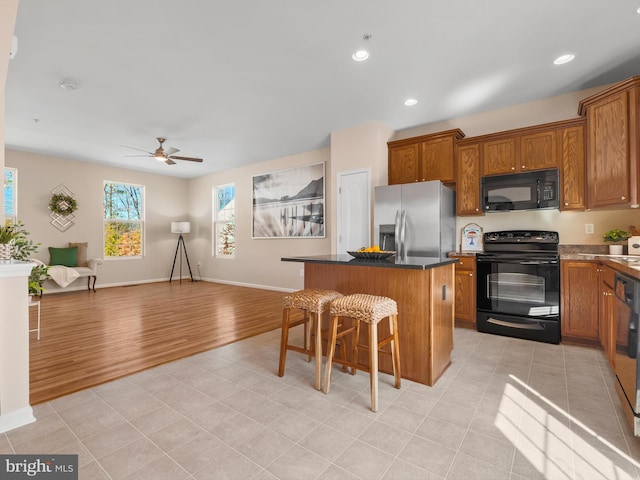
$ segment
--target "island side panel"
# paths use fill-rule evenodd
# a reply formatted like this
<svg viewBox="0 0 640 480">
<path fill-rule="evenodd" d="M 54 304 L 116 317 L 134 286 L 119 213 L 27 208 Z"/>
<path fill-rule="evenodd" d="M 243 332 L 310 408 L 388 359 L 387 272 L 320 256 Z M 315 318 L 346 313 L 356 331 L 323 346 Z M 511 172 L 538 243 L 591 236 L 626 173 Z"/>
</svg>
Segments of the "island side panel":
<svg viewBox="0 0 640 480">
<path fill-rule="evenodd" d="M 455 265 L 446 265 L 441 267 L 429 270 L 431 274 L 431 294 L 432 298 L 431 307 L 431 339 L 430 344 L 432 349 L 430 357 L 432 362 L 430 384 L 434 385 L 451 363 L 451 353 L 453 349 L 454 323 L 453 319 L 455 315 Z"/>
<path fill-rule="evenodd" d="M 386 296 L 395 300 L 398 304 L 398 323 L 402 377 L 414 381 L 428 385 L 433 385 L 434 375 L 430 367 L 435 363 L 430 359 L 431 351 L 431 290 L 430 286 L 431 270 L 373 267 L 305 262 L 305 288 L 319 288 L 336 290 L 344 294 L 363 293 Z M 380 369 L 388 374 L 392 371 L 391 361 L 388 355 L 381 355 L 380 360 Z M 381 334 L 389 331 L 383 324 Z M 435 364 L 440 366 L 443 360 L 439 358 Z M 361 354 L 360 361 L 367 360 Z M 454 267 L 447 264 L 447 270 Z M 450 322 L 454 321 L 452 312 Z M 446 344 L 442 350 L 446 350 Z"/>
</svg>

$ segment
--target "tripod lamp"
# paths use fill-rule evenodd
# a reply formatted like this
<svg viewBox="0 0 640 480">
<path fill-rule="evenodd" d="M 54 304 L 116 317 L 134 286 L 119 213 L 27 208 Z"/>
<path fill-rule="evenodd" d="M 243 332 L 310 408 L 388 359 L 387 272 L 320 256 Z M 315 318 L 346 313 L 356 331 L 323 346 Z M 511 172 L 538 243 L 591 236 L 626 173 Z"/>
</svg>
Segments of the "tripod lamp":
<svg viewBox="0 0 640 480">
<path fill-rule="evenodd" d="M 194 281 L 188 257 L 183 235 L 190 232 L 190 222 L 183 221 L 181 222 L 171 222 L 171 232 L 179 234 L 178 240 L 175 252 L 170 278 L 171 283 L 178 255 L 180 252 L 179 269 L 178 276 L 181 284 L 182 276 L 182 257 L 184 253 L 192 282 Z"/>
</svg>

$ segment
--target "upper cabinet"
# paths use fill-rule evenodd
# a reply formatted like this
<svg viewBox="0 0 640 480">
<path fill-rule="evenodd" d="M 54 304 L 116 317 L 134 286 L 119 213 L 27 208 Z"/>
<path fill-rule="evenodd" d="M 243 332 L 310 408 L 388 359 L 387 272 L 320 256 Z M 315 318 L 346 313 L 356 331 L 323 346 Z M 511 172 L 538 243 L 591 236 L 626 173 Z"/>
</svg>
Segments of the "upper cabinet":
<svg viewBox="0 0 640 480">
<path fill-rule="evenodd" d="M 482 176 L 488 176 L 515 173 L 523 173 L 529 171 L 556 168 L 561 166 L 559 160 L 562 154 L 562 145 L 557 142 L 562 133 L 562 129 L 574 121 L 562 121 L 485 135 L 469 139 L 481 142 L 483 154 Z"/>
<path fill-rule="evenodd" d="M 456 210 L 458 216 L 475 215 L 483 215 L 484 213 L 481 208 L 480 181 L 481 153 L 480 144 L 475 142 L 466 142 L 463 144 L 458 145 L 456 153 L 457 172 L 456 191 Z"/>
<path fill-rule="evenodd" d="M 457 143 L 457 214 L 461 216 L 466 215 L 483 215 L 480 190 L 482 177 L 512 173 L 523 173 L 529 171 L 558 168 L 560 175 L 560 210 L 585 210 L 585 120 L 581 118 L 571 120 L 556 122 L 519 129 L 464 139 Z"/>
<path fill-rule="evenodd" d="M 586 168 L 587 188 L 587 208 L 637 206 L 640 188 L 638 174 L 640 158 L 640 136 L 638 132 L 640 125 L 640 75 L 617 84 L 581 101 L 579 107 L 578 113 L 586 118 L 587 125 L 586 130 L 587 164 Z"/>
<path fill-rule="evenodd" d="M 536 170 L 554 168 L 558 165 L 557 158 L 557 129 L 555 128 L 549 130 L 536 133 L 522 135 L 520 138 L 520 171 L 531 170 Z"/>
<path fill-rule="evenodd" d="M 447 131 L 400 140 L 388 142 L 388 181 L 389 185 L 434 180 L 439 180 L 446 184 L 456 182 L 454 158 L 455 141 L 464 137 L 464 133 L 458 129 Z"/>
<path fill-rule="evenodd" d="M 516 166 L 519 162 L 518 153 L 516 143 L 516 138 L 510 137 L 493 140 L 488 140 L 483 143 L 483 153 L 484 161 L 483 176 L 508 173 L 512 173 L 516 170 Z"/>
<path fill-rule="evenodd" d="M 577 121 L 573 121 L 574 125 L 559 129 L 557 132 L 557 150 L 559 158 L 560 190 L 560 210 L 585 210 L 586 206 L 586 200 L 585 191 L 586 187 L 585 172 L 585 122 L 583 118 Z"/>
</svg>

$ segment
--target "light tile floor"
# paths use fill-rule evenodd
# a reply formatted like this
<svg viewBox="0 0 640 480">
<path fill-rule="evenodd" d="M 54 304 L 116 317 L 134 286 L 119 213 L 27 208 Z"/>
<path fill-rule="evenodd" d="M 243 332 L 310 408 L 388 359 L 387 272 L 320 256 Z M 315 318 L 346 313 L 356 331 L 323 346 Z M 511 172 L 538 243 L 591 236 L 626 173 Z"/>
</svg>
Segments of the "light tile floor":
<svg viewBox="0 0 640 480">
<path fill-rule="evenodd" d="M 404 380 L 400 390 L 394 389 L 391 375 L 380 374 L 380 409 L 376 414 L 369 410 L 368 375 L 360 371 L 355 377 L 336 370 L 328 396 L 313 389 L 313 366 L 299 354 L 289 352 L 285 377 L 277 377 L 279 329 L 34 407 L 38 422 L 0 435 L 0 453 L 78 453 L 81 479 L 183 479 L 328 480 L 371 479 L 532 480 L 541 479 L 610 480 L 640 479 L 640 441 L 631 436 L 613 387 L 614 378 L 601 351 L 584 347 L 550 345 L 456 329 L 453 363 L 434 388 Z"/>
</svg>

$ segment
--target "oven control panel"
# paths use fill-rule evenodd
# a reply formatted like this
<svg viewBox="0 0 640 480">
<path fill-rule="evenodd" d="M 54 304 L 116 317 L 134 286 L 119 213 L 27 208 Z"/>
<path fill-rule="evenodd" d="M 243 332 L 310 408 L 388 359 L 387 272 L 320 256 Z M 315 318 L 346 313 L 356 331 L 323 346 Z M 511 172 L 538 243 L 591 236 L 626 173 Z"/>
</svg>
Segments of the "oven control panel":
<svg viewBox="0 0 640 480">
<path fill-rule="evenodd" d="M 559 243 L 559 237 L 558 232 L 548 231 L 513 231 L 488 232 L 484 234 L 484 239 L 485 243 L 548 243 L 555 244 Z"/>
</svg>

